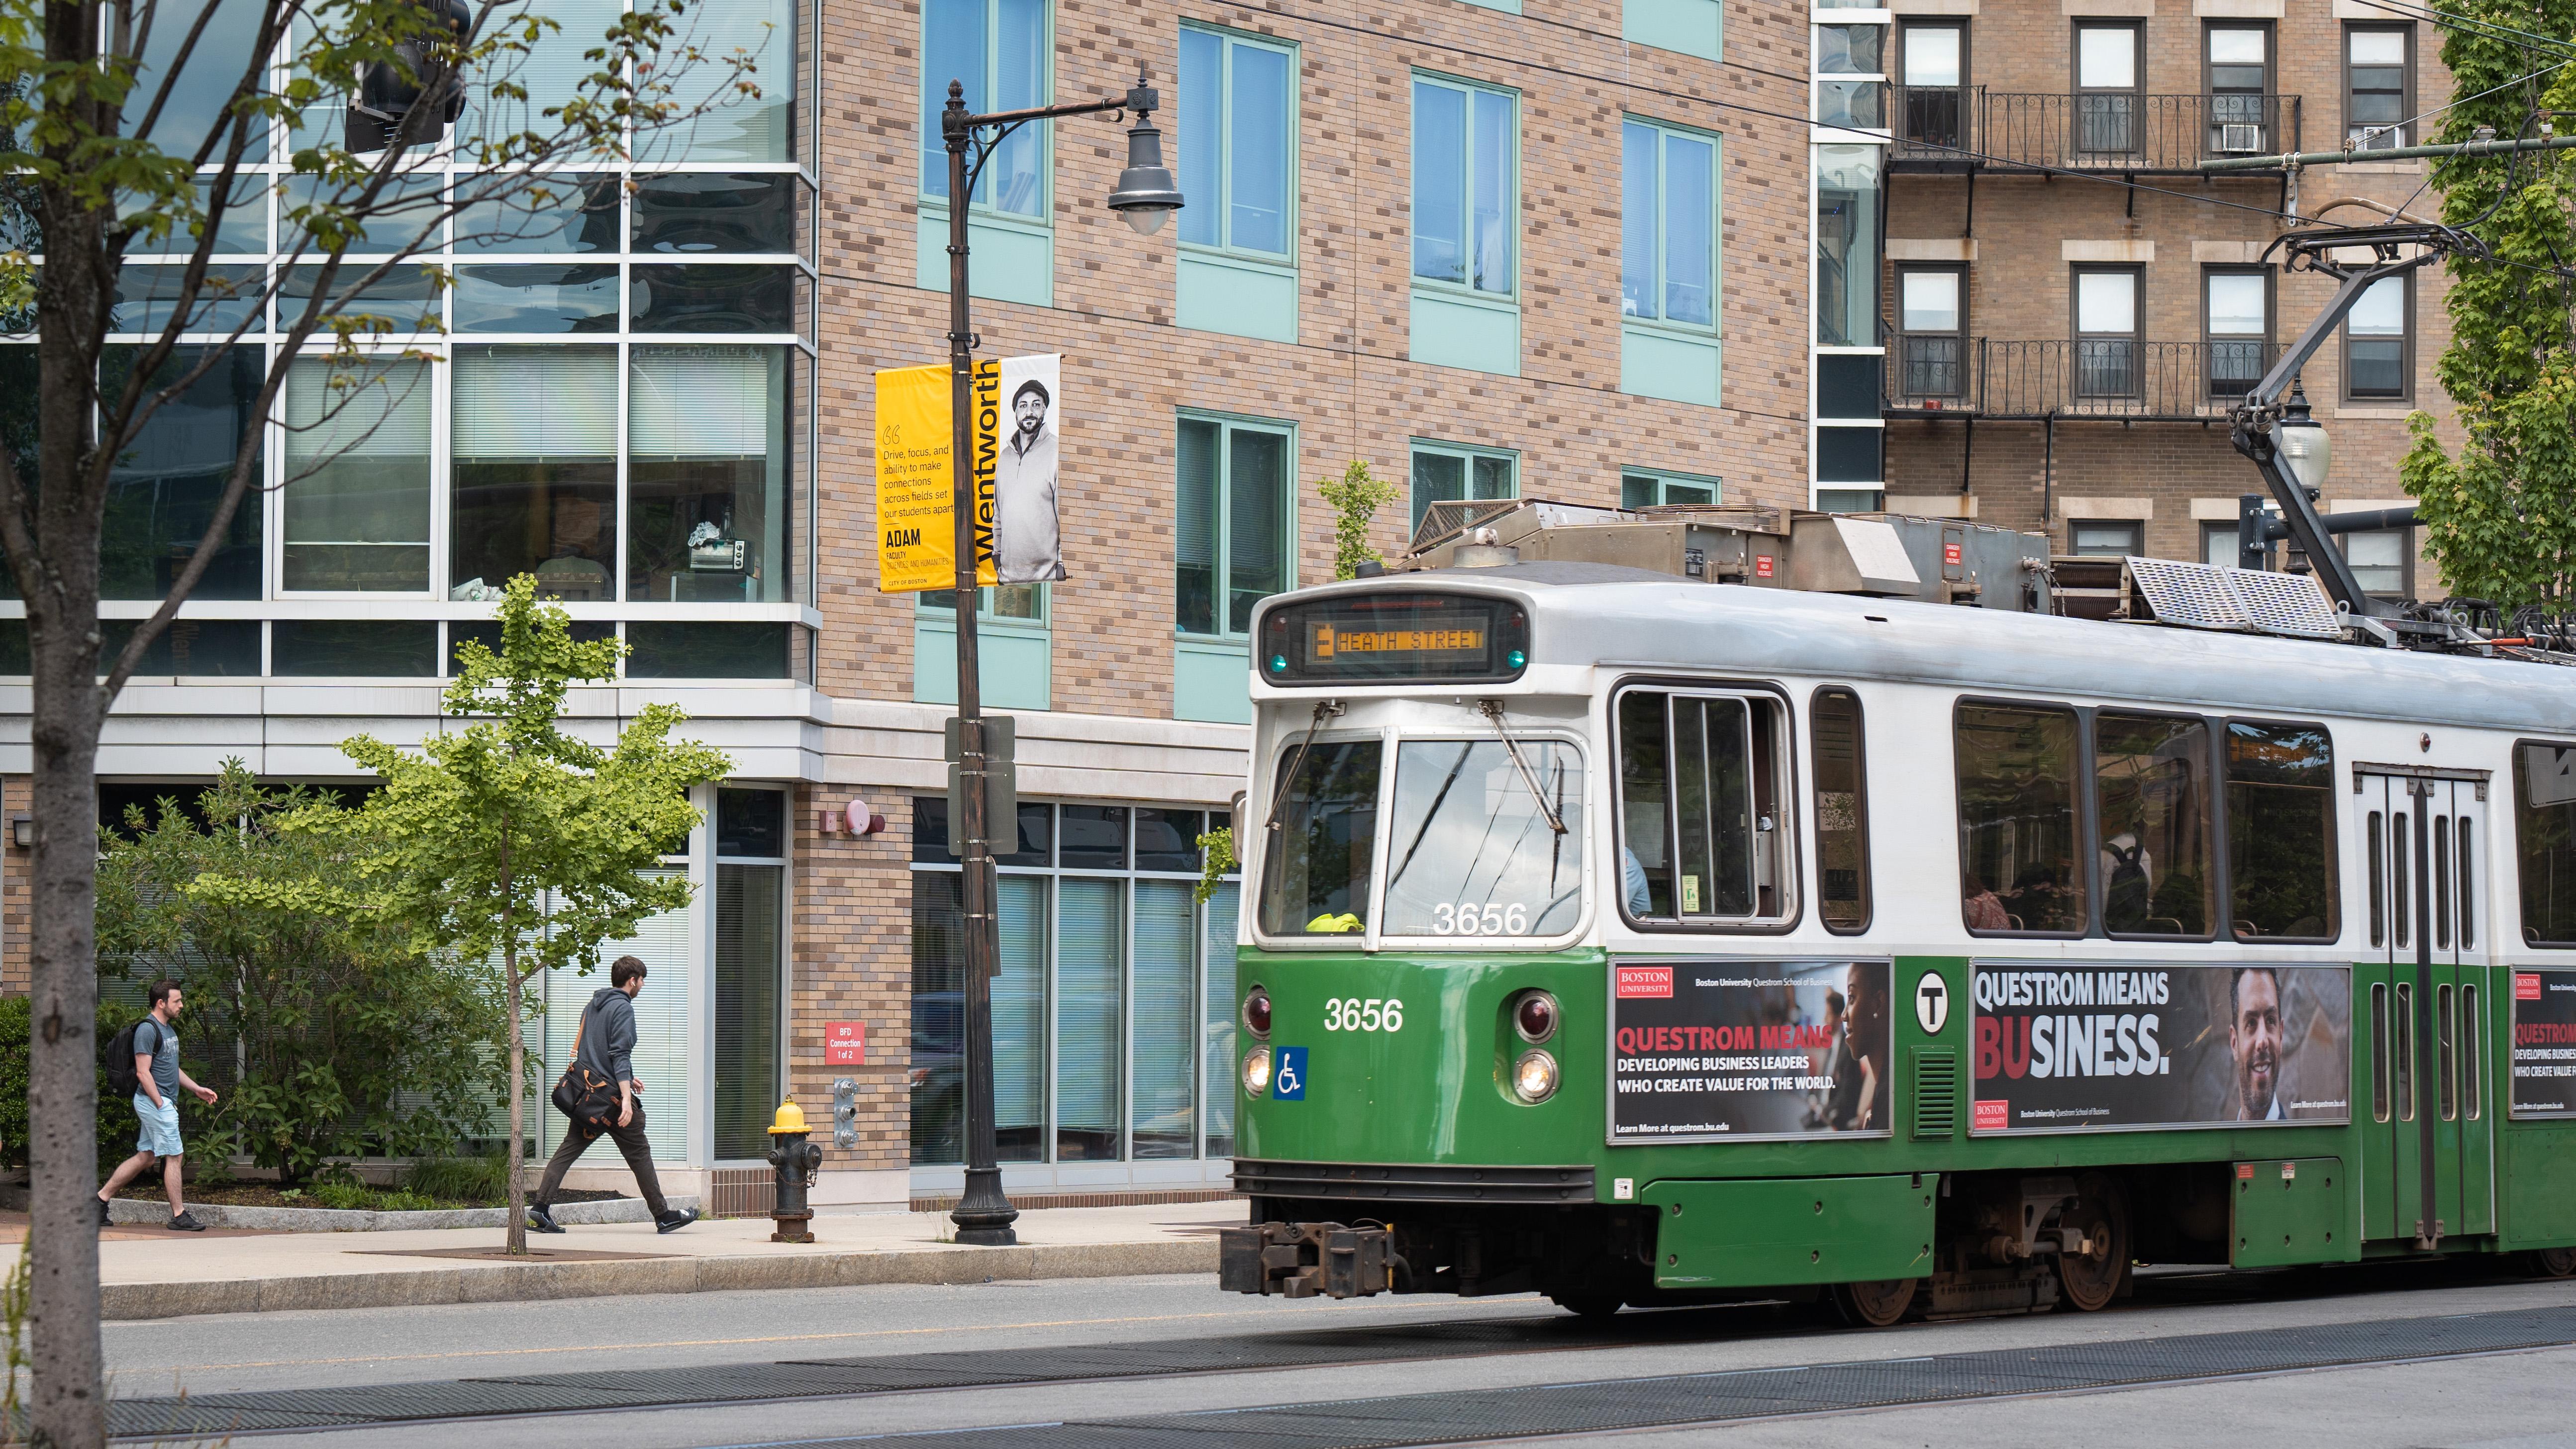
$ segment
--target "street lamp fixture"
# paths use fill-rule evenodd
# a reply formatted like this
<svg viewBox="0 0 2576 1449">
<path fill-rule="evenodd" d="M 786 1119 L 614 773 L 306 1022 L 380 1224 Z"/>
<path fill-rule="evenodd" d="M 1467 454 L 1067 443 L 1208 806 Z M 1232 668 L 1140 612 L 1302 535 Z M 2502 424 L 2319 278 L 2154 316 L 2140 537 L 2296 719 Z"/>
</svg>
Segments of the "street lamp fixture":
<svg viewBox="0 0 2576 1449">
<path fill-rule="evenodd" d="M 1001 1187 L 995 1140 L 991 983 L 999 968 L 997 896 L 989 805 L 987 737 L 981 711 L 977 629 L 978 580 L 971 398 L 974 346 L 969 293 L 969 213 L 980 172 L 1002 141 L 1026 124 L 1063 117 L 1111 113 L 1130 118 L 1128 162 L 1106 204 L 1141 235 L 1152 235 L 1184 201 L 1162 159 L 1160 131 L 1151 123 L 1160 98 L 1142 74 L 1127 93 L 1094 101 L 987 114 L 969 113 L 960 82 L 952 80 L 940 120 L 948 167 L 953 505 L 956 567 L 954 600 L 958 725 L 957 818 L 949 823 L 961 866 L 965 1025 L 964 1188 L 951 1216 L 958 1244 L 1013 1245 L 1016 1214 Z"/>
<path fill-rule="evenodd" d="M 2331 444 L 2325 429 L 2313 419 L 2311 409 L 2302 389 L 2294 379 L 2293 390 L 2274 429 L 2273 445 L 2293 479 L 2310 493 L 2312 499 L 2320 493 L 2330 472 Z"/>
</svg>

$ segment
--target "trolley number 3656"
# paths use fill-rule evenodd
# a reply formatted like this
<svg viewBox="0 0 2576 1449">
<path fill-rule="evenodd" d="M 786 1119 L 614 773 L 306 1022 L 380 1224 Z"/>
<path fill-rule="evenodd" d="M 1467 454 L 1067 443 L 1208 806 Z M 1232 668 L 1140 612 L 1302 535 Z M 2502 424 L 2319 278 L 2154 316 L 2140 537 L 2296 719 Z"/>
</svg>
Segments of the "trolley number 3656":
<svg viewBox="0 0 2576 1449">
<path fill-rule="evenodd" d="M 1401 1028 L 1403 1003 L 1398 999 L 1330 998 L 1326 1004 L 1324 1027 L 1327 1032 L 1346 1031 L 1361 1032 L 1382 1031 L 1392 1033 Z"/>
</svg>

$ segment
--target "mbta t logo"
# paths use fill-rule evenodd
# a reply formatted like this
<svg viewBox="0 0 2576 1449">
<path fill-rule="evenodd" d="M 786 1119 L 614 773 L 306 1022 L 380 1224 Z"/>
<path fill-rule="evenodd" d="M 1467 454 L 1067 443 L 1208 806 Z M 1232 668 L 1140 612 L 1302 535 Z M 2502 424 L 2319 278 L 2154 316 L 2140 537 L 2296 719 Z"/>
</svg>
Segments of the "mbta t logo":
<svg viewBox="0 0 2576 1449">
<path fill-rule="evenodd" d="M 1919 978 L 1914 998 L 1919 1028 L 1927 1035 L 1938 1035 L 1946 1024 L 1949 1007 L 1946 983 L 1937 971 L 1927 971 Z"/>
</svg>

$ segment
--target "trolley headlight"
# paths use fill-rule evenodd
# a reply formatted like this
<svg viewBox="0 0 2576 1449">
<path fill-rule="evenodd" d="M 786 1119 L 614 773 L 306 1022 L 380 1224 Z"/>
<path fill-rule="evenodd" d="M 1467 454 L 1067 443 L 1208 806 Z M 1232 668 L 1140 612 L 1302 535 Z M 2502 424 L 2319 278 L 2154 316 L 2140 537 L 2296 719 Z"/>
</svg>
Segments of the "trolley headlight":
<svg viewBox="0 0 2576 1449">
<path fill-rule="evenodd" d="M 1521 1055 L 1514 1064 L 1511 1078 L 1514 1095 L 1525 1104 L 1537 1104 L 1551 1097 L 1559 1085 L 1559 1068 L 1553 1056 L 1544 1050 L 1532 1050 Z"/>
<path fill-rule="evenodd" d="M 1558 1004 L 1551 994 L 1541 989 L 1522 992 L 1515 1000 L 1512 1012 L 1513 1028 L 1523 1040 L 1533 1044 L 1544 1043 L 1552 1037 L 1558 1027 L 1560 1017 Z"/>
<path fill-rule="evenodd" d="M 1247 994 L 1242 1006 L 1242 1019 L 1248 1031 L 1257 1039 L 1266 1039 L 1270 1034 L 1272 1022 L 1272 1004 L 1265 990 L 1256 984 Z"/>
<path fill-rule="evenodd" d="M 1247 1096 L 1256 1099 L 1265 1098 L 1270 1085 L 1272 1073 L 1272 1052 L 1267 1045 L 1253 1047 L 1245 1056 L 1242 1069 L 1243 1086 Z"/>
</svg>

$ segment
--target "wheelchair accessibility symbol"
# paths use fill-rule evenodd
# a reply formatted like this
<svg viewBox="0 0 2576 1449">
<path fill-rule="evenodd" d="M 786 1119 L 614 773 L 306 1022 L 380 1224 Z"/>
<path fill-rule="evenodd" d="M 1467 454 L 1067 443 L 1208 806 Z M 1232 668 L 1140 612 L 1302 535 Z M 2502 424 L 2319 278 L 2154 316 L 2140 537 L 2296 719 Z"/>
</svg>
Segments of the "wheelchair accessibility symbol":
<svg viewBox="0 0 2576 1449">
<path fill-rule="evenodd" d="M 1273 1097 L 1283 1100 L 1303 1100 L 1305 1094 L 1308 1047 L 1283 1047 L 1279 1049 L 1273 1084 Z"/>
</svg>

